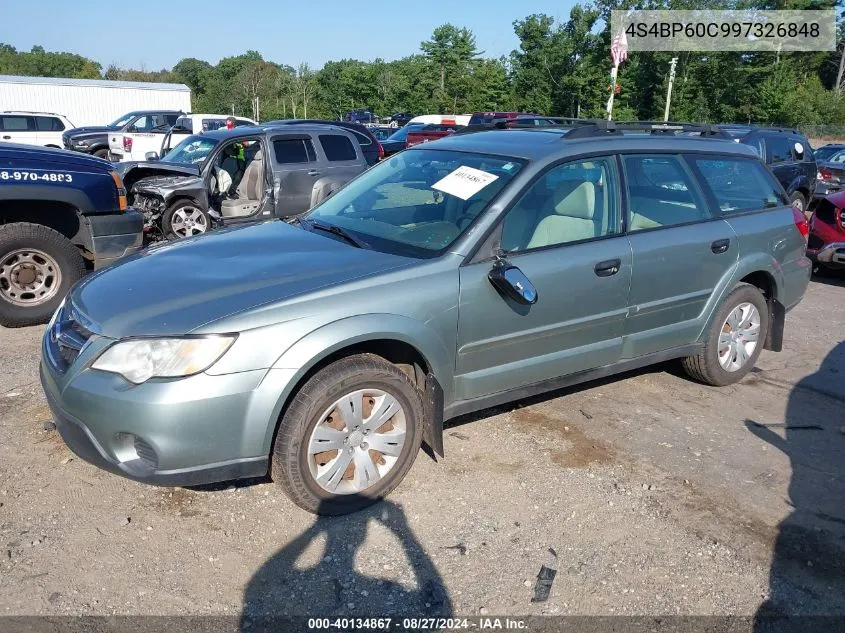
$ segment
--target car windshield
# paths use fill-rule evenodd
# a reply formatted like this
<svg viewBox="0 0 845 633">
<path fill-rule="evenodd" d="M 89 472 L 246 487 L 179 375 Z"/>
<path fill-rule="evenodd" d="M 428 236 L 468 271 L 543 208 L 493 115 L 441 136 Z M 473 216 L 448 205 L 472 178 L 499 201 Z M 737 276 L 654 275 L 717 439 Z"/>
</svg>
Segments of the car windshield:
<svg viewBox="0 0 845 633">
<path fill-rule="evenodd" d="M 204 136 L 193 135 L 186 138 L 177 145 L 164 156 L 161 160 L 163 162 L 193 165 L 199 165 L 203 163 L 217 144 L 217 140 Z"/>
<path fill-rule="evenodd" d="M 406 141 L 408 132 L 422 128 L 424 124 L 407 124 L 391 135 L 385 140 L 392 141 Z"/>
<path fill-rule="evenodd" d="M 134 114 L 130 113 L 123 116 L 110 123 L 108 127 L 113 128 L 120 128 L 127 124 L 131 120 L 134 118 Z"/>
<path fill-rule="evenodd" d="M 351 182 L 309 213 L 307 219 L 338 227 L 375 249 L 415 257 L 432 257 L 441 253 L 457 239 L 487 207 L 490 202 L 512 179 L 522 167 L 522 162 L 515 159 L 452 151 L 423 149 L 403 152 L 380 163 Z"/>
</svg>

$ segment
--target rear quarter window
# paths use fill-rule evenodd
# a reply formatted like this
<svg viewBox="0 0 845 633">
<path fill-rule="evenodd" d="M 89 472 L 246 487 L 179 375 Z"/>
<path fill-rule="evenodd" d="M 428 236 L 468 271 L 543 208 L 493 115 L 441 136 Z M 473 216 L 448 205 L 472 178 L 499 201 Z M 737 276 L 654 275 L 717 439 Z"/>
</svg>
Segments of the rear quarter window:
<svg viewBox="0 0 845 633">
<path fill-rule="evenodd" d="M 784 206 L 788 206 L 789 202 L 781 186 L 771 174 L 758 160 L 730 157 L 712 157 L 688 156 L 687 158 L 697 171 L 703 184 L 708 190 L 710 196 L 715 199 L 720 215 L 728 215 Z"/>
<path fill-rule="evenodd" d="M 343 161 L 354 161 L 357 157 L 353 144 L 347 137 L 336 134 L 320 134 L 319 140 L 328 160 L 332 162 Z"/>
</svg>

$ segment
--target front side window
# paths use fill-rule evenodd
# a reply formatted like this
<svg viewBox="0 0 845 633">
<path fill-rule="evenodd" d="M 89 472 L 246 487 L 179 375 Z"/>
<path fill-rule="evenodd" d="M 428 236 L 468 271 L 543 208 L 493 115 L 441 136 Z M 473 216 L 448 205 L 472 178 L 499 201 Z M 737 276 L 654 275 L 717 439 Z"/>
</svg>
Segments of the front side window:
<svg viewBox="0 0 845 633">
<path fill-rule="evenodd" d="M 312 162 L 316 159 L 314 149 L 311 140 L 307 139 L 275 139 L 273 143 L 274 152 L 277 163 L 282 164 L 291 164 Z"/>
<path fill-rule="evenodd" d="M 35 118 L 38 131 L 63 131 L 65 128 L 64 124 L 57 117 L 43 116 L 36 116 Z"/>
<path fill-rule="evenodd" d="M 702 180 L 710 190 L 718 205 L 721 212 L 725 214 L 783 206 L 787 206 L 789 202 L 780 185 L 757 160 L 729 157 L 720 157 L 716 158 L 692 156 L 688 158 L 701 174 Z"/>
<path fill-rule="evenodd" d="M 351 141 L 347 137 L 336 134 L 320 134 L 319 140 L 328 160 L 332 162 L 339 161 L 352 161 L 356 159 L 356 153 Z"/>
<path fill-rule="evenodd" d="M 515 252 L 559 245 L 611 235 L 619 233 L 620 228 L 615 166 L 613 158 L 593 158 L 559 165 L 548 171 L 535 182 L 508 213 L 503 222 L 501 246 L 504 251 Z"/>
<path fill-rule="evenodd" d="M 521 161 L 472 153 L 422 149 L 403 152 L 381 162 L 352 181 L 311 211 L 306 220 L 337 226 L 355 235 L 375 249 L 416 257 L 431 257 L 441 253 L 462 234 L 521 169 Z"/>
<path fill-rule="evenodd" d="M 708 219 L 710 215 L 704 202 L 695 187 L 690 173 L 680 157 L 671 155 L 638 155 L 623 157 L 629 206 L 628 230 L 633 231 L 679 225 Z"/>
</svg>

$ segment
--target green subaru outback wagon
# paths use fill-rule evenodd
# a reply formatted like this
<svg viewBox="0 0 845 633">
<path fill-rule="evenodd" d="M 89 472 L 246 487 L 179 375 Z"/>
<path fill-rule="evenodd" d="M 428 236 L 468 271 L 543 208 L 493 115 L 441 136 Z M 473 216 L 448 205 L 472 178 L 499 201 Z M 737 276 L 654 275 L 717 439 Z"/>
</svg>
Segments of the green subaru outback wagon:
<svg viewBox="0 0 845 633">
<path fill-rule="evenodd" d="M 57 310 L 43 338 L 41 380 L 59 432 L 78 456 L 113 473 L 157 485 L 188 485 L 270 475 L 299 507 L 336 515 L 358 509 L 391 492 L 407 474 L 424 441 L 441 455 L 443 420 L 549 390 L 670 359 L 679 359 L 693 379 L 715 386 L 737 382 L 752 368 L 762 349 L 781 350 L 785 313 L 802 299 L 812 270 L 805 256 L 806 220 L 791 208 L 785 192 L 751 148 L 706 134 L 624 133 L 614 127 L 595 124 L 570 129 L 500 130 L 455 136 L 404 151 L 373 167 L 295 222 L 274 221 L 154 247 L 80 281 Z"/>
</svg>

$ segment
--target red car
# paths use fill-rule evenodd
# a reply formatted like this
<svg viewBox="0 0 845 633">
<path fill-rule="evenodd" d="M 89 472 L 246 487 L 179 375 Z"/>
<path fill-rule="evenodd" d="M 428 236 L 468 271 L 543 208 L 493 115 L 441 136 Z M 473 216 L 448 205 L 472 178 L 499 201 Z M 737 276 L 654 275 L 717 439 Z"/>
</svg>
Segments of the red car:
<svg viewBox="0 0 845 633">
<path fill-rule="evenodd" d="M 832 269 L 845 269 L 845 191 L 827 196 L 819 201 L 811 218 L 807 253 L 808 257 L 821 266 Z"/>
</svg>

